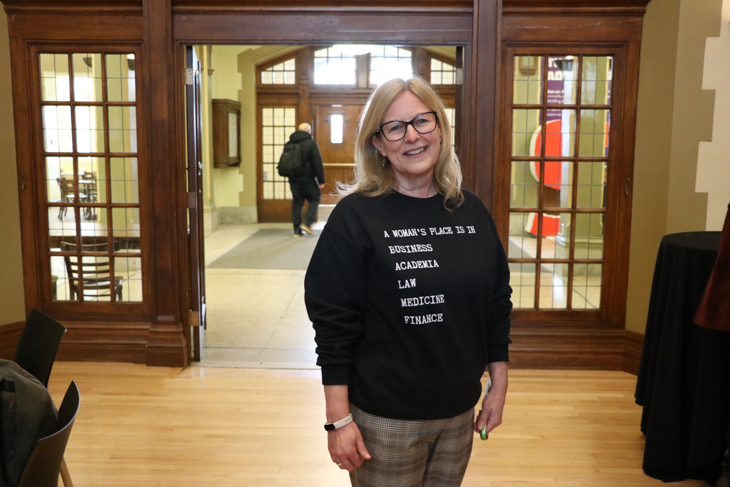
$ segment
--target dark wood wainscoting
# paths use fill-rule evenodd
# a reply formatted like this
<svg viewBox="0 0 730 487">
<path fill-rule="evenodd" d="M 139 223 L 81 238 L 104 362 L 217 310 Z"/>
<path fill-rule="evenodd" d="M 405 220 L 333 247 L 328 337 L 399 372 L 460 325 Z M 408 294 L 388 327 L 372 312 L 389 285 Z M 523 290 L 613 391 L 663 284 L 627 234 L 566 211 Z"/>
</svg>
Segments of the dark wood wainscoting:
<svg viewBox="0 0 730 487">
<path fill-rule="evenodd" d="M 637 375 L 644 335 L 616 328 L 589 326 L 584 327 L 568 326 L 563 327 L 550 325 L 529 325 L 517 324 L 513 326 L 511 336 L 513 343 L 510 347 L 510 364 L 512 368 L 529 369 L 583 369 L 606 370 L 621 370 Z"/>
<path fill-rule="evenodd" d="M 0 358 L 10 360 L 12 360 L 25 322 L 17 322 L 0 326 Z"/>
</svg>

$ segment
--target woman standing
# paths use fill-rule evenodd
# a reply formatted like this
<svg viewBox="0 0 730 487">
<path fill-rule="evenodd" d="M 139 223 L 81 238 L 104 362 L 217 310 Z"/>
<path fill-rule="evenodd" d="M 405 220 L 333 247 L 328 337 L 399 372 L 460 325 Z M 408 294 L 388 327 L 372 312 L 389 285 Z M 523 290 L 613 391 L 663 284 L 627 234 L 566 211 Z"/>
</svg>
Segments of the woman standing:
<svg viewBox="0 0 730 487">
<path fill-rule="evenodd" d="M 325 392 L 328 442 L 331 458 L 340 468 L 349 470 L 352 486 L 455 486 L 461 483 L 469 459 L 474 431 L 495 429 L 500 423 L 507 389 L 507 369 L 511 306 L 508 264 L 492 218 L 477 196 L 460 188 L 461 172 L 451 145 L 451 132 L 442 102 L 429 85 L 417 79 L 395 79 L 382 84 L 372 94 L 361 119 L 356 145 L 356 180 L 333 211 L 315 249 L 305 280 L 305 302 L 316 333 L 317 351 Z M 480 398 L 482 374 L 488 366 L 493 388 L 483 401 L 481 414 L 474 421 L 474 406 Z"/>
</svg>

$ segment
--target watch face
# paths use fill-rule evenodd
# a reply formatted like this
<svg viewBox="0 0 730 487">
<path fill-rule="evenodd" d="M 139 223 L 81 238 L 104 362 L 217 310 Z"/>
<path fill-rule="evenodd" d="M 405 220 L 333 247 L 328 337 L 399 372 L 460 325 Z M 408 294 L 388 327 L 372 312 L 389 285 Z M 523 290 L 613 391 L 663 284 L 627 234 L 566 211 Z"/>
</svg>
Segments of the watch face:
<svg viewBox="0 0 730 487">
<path fill-rule="evenodd" d="M 335 430 L 335 425 L 331 423 L 329 423 L 324 425 L 324 429 L 327 431 L 331 431 Z"/>
</svg>

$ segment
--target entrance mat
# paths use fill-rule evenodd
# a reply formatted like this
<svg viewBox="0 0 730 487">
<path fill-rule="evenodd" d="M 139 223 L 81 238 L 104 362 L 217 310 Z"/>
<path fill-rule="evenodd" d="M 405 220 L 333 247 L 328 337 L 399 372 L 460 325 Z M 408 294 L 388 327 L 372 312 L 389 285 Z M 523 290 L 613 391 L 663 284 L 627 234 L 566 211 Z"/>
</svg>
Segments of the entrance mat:
<svg viewBox="0 0 730 487">
<path fill-rule="evenodd" d="M 306 235 L 300 238 L 293 238 L 293 229 L 260 229 L 228 252 L 206 266 L 207 268 L 228 269 L 275 269 L 306 270 L 317 242 L 321 231 L 316 231 L 314 236 Z"/>
</svg>

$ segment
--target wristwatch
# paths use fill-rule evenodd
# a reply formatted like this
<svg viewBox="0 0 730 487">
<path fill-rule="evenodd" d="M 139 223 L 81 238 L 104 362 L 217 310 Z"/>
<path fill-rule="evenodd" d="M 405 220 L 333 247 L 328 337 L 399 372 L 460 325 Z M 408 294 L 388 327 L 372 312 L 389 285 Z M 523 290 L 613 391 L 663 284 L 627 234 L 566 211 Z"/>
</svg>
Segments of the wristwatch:
<svg viewBox="0 0 730 487">
<path fill-rule="evenodd" d="M 351 413 L 343 419 L 333 423 L 326 423 L 323 428 L 327 431 L 333 431 L 341 428 L 354 421 Z"/>
</svg>

